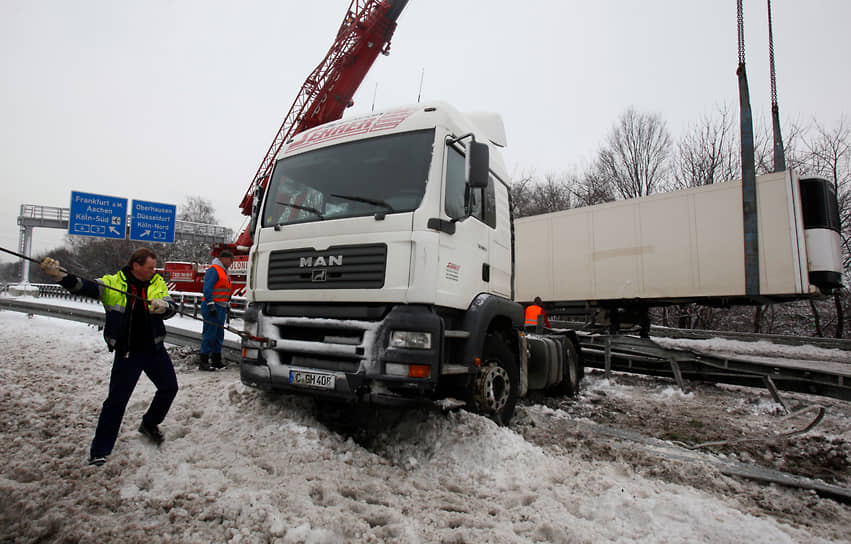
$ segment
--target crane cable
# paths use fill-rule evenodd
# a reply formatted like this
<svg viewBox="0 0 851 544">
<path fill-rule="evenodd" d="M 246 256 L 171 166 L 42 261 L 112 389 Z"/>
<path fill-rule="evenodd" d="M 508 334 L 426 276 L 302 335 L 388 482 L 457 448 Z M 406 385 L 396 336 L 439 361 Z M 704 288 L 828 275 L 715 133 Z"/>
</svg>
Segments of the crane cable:
<svg viewBox="0 0 851 544">
<path fill-rule="evenodd" d="M 773 108 L 777 106 L 776 74 L 775 67 L 775 61 L 773 39 L 773 30 L 771 8 L 771 0 L 767 0 L 768 16 L 768 27 L 769 49 L 770 81 L 771 103 Z"/>
<path fill-rule="evenodd" d="M 738 58 L 739 66 L 742 67 L 745 62 L 744 28 L 743 19 L 743 4 L 742 0 L 737 0 L 737 18 L 738 40 Z"/>
<path fill-rule="evenodd" d="M 778 98 L 777 97 L 774 47 L 773 42 L 773 30 L 771 8 L 771 0 L 767 0 L 768 16 L 769 59 L 770 71 L 770 86 L 773 135 L 774 169 L 775 173 L 786 170 L 785 161 L 785 155 L 780 126 Z"/>
</svg>

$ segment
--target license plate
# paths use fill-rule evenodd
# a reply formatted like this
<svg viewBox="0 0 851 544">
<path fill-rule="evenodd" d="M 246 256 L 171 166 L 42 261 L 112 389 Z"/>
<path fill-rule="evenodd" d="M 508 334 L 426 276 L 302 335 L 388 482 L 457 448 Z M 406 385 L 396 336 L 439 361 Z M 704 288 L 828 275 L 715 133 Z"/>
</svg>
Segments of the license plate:
<svg viewBox="0 0 851 544">
<path fill-rule="evenodd" d="M 335 385 L 335 376 L 330 374 L 302 371 L 291 370 L 289 374 L 289 383 L 295 385 L 327 389 L 334 389 Z"/>
</svg>

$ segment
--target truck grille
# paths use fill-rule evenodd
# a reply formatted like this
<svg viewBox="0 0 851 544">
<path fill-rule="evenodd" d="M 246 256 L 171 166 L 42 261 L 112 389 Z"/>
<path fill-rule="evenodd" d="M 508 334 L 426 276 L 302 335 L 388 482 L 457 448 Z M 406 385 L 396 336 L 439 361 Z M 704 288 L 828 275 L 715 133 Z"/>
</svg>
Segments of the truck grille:
<svg viewBox="0 0 851 544">
<path fill-rule="evenodd" d="M 286 318 L 281 320 L 277 319 L 275 325 L 278 334 L 276 338 L 277 346 L 276 350 L 282 364 L 306 368 L 353 373 L 359 370 L 361 362 L 366 356 L 366 345 L 372 343 L 373 331 L 376 325 L 371 323 L 346 321 L 341 322 L 323 321 L 318 323 L 314 320 L 302 318 Z"/>
<path fill-rule="evenodd" d="M 383 287 L 386 267 L 387 248 L 386 244 L 367 244 L 348 246 L 333 246 L 320 252 L 312 248 L 276 251 L 271 252 L 268 273 L 268 285 L 271 290 L 294 289 L 374 289 Z"/>
</svg>

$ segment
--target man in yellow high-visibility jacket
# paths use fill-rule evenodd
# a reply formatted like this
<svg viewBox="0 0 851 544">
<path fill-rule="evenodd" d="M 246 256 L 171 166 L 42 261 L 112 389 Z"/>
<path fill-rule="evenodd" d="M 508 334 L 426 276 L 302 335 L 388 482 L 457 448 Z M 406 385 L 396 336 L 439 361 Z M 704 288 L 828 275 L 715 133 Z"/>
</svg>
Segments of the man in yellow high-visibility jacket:
<svg viewBox="0 0 851 544">
<path fill-rule="evenodd" d="M 103 276 L 95 281 L 77 277 L 62 270 L 57 260 L 47 257 L 41 263 L 42 270 L 71 292 L 100 300 L 107 311 L 103 333 L 109 349 L 115 354 L 111 374 L 108 395 L 102 406 L 94 438 L 90 450 L 89 464 L 99 466 L 104 464 L 114 447 L 127 404 L 143 371 L 158 389 L 137 430 L 158 446 L 164 438 L 158 426 L 165 418 L 179 388 L 172 362 L 163 344 L 166 332 L 163 321 L 176 314 L 176 306 L 169 295 L 165 281 L 155 270 L 157 258 L 154 252 L 146 247 L 132 253 L 126 266 L 115 274 Z"/>
</svg>

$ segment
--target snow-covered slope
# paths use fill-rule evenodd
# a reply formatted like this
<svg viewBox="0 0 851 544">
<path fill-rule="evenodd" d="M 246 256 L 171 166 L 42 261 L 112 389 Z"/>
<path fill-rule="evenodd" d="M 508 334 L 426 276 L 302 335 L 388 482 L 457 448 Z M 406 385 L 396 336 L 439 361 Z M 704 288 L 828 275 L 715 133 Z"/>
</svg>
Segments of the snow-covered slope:
<svg viewBox="0 0 851 544">
<path fill-rule="evenodd" d="M 167 440 L 159 449 L 142 439 L 135 429 L 154 391 L 144 374 L 130 402 L 116 449 L 104 467 L 88 467 L 86 459 L 100 405 L 106 396 L 111 358 L 96 328 L 56 319 L 0 311 L 0 524 L 0 542 L 230 542 L 234 543 L 441 542 L 671 542 L 758 543 L 827 542 L 806 529 L 739 512 L 734 500 L 640 474 L 621 461 L 590 459 L 578 452 L 535 446 L 515 431 L 462 411 L 448 415 L 411 412 L 362 443 L 341 435 L 316 418 L 314 404 L 306 399 L 268 396 L 240 385 L 236 367 L 215 374 L 198 372 L 190 355 L 174 352 L 181 390 L 162 428 Z"/>
</svg>

